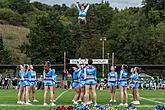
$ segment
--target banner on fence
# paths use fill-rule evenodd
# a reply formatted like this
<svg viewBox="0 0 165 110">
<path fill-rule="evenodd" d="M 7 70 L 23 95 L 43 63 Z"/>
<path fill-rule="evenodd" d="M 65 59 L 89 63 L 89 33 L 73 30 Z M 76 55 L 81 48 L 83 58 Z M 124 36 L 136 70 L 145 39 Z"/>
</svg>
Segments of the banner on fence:
<svg viewBox="0 0 165 110">
<path fill-rule="evenodd" d="M 88 64 L 88 59 L 70 59 L 70 64 Z M 91 59 L 93 60 L 93 64 L 108 64 L 108 59 Z"/>
</svg>

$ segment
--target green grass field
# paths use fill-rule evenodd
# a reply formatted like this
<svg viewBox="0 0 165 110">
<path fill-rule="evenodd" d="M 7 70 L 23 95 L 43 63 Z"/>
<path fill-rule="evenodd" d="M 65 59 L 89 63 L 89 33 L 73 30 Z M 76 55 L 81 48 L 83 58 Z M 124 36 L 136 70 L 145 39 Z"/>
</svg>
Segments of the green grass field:
<svg viewBox="0 0 165 110">
<path fill-rule="evenodd" d="M 33 103 L 33 106 L 18 105 L 16 104 L 17 100 L 17 90 L 0 90 L 0 110 L 37 110 L 55 110 L 55 106 L 53 109 L 51 106 L 45 106 L 47 107 L 42 106 L 43 102 L 43 95 L 44 91 L 42 90 L 40 90 L 36 91 L 37 99 L 40 101 L 37 103 Z M 165 91 L 161 90 L 140 90 L 141 101 L 141 105 L 137 106 L 137 110 L 154 110 L 154 106 L 158 104 L 160 104 L 165 105 Z M 73 90 L 61 90 L 57 89 L 55 92 L 55 99 L 57 100 L 56 105 L 72 105 L 71 101 L 74 95 L 75 94 Z M 97 93 L 98 100 L 98 104 L 108 104 L 108 103 L 113 105 L 117 105 L 120 103 L 119 100 L 119 92 L 117 92 L 117 99 L 118 99 L 116 104 L 114 103 L 109 103 L 109 91 L 107 90 L 101 90 L 103 91 L 98 90 Z M 129 91 L 129 104 L 132 100 L 131 91 Z M 126 110 L 126 108 L 122 107 L 121 107 L 117 109 L 120 110 Z M 50 104 L 49 98 L 48 101 Z"/>
</svg>

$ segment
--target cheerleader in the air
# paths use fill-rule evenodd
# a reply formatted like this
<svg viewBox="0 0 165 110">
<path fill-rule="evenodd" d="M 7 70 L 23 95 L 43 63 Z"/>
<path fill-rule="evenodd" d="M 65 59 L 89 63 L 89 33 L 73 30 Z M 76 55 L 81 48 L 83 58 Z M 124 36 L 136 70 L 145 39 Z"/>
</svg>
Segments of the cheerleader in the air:
<svg viewBox="0 0 165 110">
<path fill-rule="evenodd" d="M 79 12 L 78 17 L 78 23 L 84 22 L 86 25 L 87 21 L 86 19 L 88 8 L 89 10 L 89 4 L 86 0 L 86 3 L 84 3 L 79 6 L 79 0 L 77 0 L 76 4 L 75 4 L 78 10 L 78 14 Z"/>
</svg>

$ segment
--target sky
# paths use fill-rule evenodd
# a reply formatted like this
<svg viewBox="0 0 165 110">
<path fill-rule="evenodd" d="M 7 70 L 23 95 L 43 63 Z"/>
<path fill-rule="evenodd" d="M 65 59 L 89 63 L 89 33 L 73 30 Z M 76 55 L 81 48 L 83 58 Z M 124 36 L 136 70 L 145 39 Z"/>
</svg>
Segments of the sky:
<svg viewBox="0 0 165 110">
<path fill-rule="evenodd" d="M 140 7 L 141 5 L 142 0 L 107 0 L 105 1 L 109 1 L 110 5 L 114 8 L 116 7 L 120 9 L 123 9 L 127 7 Z M 58 4 L 66 4 L 67 6 L 71 6 L 71 4 L 75 3 L 76 0 L 31 0 L 33 3 L 33 1 L 37 1 L 51 5 Z M 99 3 L 103 0 L 88 0 L 88 2 L 93 4 L 94 3 Z M 81 4 L 82 3 L 86 1 L 85 0 L 79 0 Z"/>
</svg>

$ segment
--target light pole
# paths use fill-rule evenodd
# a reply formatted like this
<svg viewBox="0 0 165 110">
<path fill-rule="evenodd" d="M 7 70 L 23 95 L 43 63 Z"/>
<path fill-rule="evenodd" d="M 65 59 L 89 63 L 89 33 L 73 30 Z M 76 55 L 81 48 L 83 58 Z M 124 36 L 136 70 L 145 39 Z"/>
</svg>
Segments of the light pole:
<svg viewBox="0 0 165 110">
<path fill-rule="evenodd" d="M 114 62 L 114 57 L 115 53 L 113 51 L 112 56 L 112 66 L 114 66 L 115 60 Z"/>
<path fill-rule="evenodd" d="M 64 52 L 64 73 L 66 70 L 66 52 Z"/>
<path fill-rule="evenodd" d="M 64 65 L 63 76 L 63 80 L 67 79 L 66 78 L 66 52 L 64 52 Z"/>
<path fill-rule="evenodd" d="M 110 67 L 109 63 L 110 53 L 107 53 L 108 59 L 108 73 L 110 71 Z"/>
<path fill-rule="evenodd" d="M 106 38 L 107 37 L 103 37 L 99 39 L 101 40 L 99 41 L 102 41 L 102 59 L 104 59 L 104 49 Z M 104 64 L 102 64 L 102 77 L 104 77 Z"/>
<path fill-rule="evenodd" d="M 67 75 L 66 62 L 66 52 L 64 52 L 64 70 L 63 75 L 64 85 L 67 85 Z"/>
</svg>

